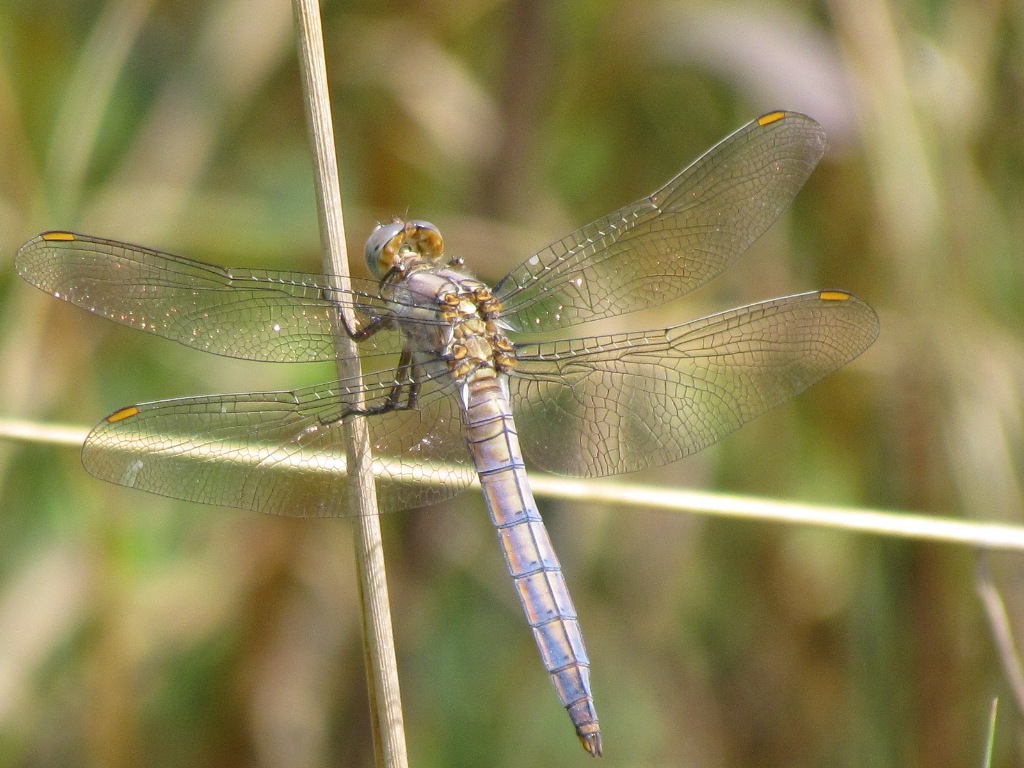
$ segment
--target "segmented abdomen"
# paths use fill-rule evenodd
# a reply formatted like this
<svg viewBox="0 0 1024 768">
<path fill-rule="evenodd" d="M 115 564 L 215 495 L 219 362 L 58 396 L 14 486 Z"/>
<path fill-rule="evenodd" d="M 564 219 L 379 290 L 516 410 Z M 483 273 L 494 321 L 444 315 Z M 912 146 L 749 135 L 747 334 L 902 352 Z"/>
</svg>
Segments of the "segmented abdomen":
<svg viewBox="0 0 1024 768">
<path fill-rule="evenodd" d="M 588 659 L 576 613 L 557 558 L 539 513 L 528 481 L 508 400 L 502 388 L 499 376 L 469 382 L 466 387 L 463 419 L 468 446 L 479 474 L 485 500 L 528 622 L 531 627 L 543 662 L 584 746 L 591 754 L 601 755 L 601 743 L 599 727 L 590 687 Z"/>
</svg>

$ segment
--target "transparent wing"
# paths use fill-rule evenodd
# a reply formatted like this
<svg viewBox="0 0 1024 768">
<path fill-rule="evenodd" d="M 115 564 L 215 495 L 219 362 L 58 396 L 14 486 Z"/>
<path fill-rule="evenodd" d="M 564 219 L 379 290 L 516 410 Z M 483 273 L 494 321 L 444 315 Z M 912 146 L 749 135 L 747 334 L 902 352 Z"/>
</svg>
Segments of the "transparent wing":
<svg viewBox="0 0 1024 768">
<path fill-rule="evenodd" d="M 749 123 L 716 145 L 654 194 L 596 221 L 541 250 L 502 279 L 493 291 L 503 304 L 503 319 L 514 330 L 543 332 L 653 306 L 675 299 L 701 286 L 730 266 L 779 216 L 795 196 L 827 148 L 824 131 L 815 121 L 798 113 L 776 112 Z"/>
<path fill-rule="evenodd" d="M 525 455 L 539 466 L 563 474 L 601 476 L 662 465 L 700 450 L 801 391 L 862 353 L 879 334 L 878 320 L 871 308 L 847 292 L 823 291 L 790 296 L 741 308 L 664 330 L 524 345 L 517 352 L 519 361 L 510 384 L 516 419 Z"/>
<path fill-rule="evenodd" d="M 335 517 L 348 515 L 348 486 L 344 412 L 350 410 L 357 392 L 363 392 L 368 409 L 384 404 L 390 394 L 397 371 L 368 376 L 359 387 L 345 381 L 290 392 L 254 393 L 186 398 L 143 404 L 115 411 L 89 434 L 83 450 L 83 463 L 90 474 L 113 483 L 179 499 L 297 517 Z M 456 494 L 469 484 L 474 476 L 464 442 L 457 402 L 451 395 L 447 376 L 439 370 L 422 375 L 418 408 L 365 415 L 370 436 L 374 473 L 382 512 L 437 502 Z"/>
<path fill-rule="evenodd" d="M 29 282 L 52 295 L 121 324 L 177 341 L 187 346 L 223 355 L 259 361 L 318 361 L 335 359 L 332 336 L 342 305 L 351 308 L 360 327 L 381 323 L 386 325 L 399 309 L 401 298 L 387 305 L 377 297 L 378 282 L 354 281 L 352 291 L 338 291 L 323 275 L 223 268 L 131 244 L 65 232 L 49 232 L 33 238 L 20 248 L 16 257 L 17 272 Z M 391 354 L 400 349 L 398 334 L 385 331 L 360 344 L 361 352 Z"/>
</svg>

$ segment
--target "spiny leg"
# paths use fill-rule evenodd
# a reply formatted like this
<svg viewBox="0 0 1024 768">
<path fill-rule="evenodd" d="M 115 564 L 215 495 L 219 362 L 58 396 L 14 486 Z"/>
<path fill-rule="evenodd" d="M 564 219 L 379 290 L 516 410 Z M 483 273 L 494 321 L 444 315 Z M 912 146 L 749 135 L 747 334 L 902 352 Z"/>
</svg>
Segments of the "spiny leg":
<svg viewBox="0 0 1024 768">
<path fill-rule="evenodd" d="M 376 317 L 366 322 L 360 327 L 359 320 L 355 318 L 354 312 L 350 322 L 349 314 L 343 310 L 342 304 L 333 297 L 335 290 L 330 288 L 323 288 L 321 294 L 323 299 L 330 302 L 335 308 L 338 319 L 346 335 L 355 342 L 362 342 L 384 329 L 391 327 L 390 318 L 382 317 Z"/>
<path fill-rule="evenodd" d="M 320 426 L 328 426 L 341 421 L 350 416 L 370 416 L 400 410 L 415 410 L 418 406 L 418 399 L 422 384 L 413 375 L 412 352 L 403 348 L 396 371 L 395 381 L 385 401 L 381 404 L 362 408 L 350 407 L 337 416 L 320 420 Z"/>
</svg>

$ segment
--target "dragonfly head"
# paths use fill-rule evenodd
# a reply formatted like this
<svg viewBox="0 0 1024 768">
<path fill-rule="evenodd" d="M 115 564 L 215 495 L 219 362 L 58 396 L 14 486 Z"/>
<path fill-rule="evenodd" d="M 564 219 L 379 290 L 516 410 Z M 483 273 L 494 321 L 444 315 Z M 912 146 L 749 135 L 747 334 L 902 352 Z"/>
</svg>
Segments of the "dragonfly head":
<svg viewBox="0 0 1024 768">
<path fill-rule="evenodd" d="M 365 253 L 368 268 L 375 277 L 382 280 L 391 270 L 403 268 L 408 260 L 434 262 L 443 256 L 444 249 L 442 237 L 437 227 L 429 222 L 416 220 L 404 221 L 397 219 L 388 223 L 378 224 L 366 242 Z"/>
</svg>

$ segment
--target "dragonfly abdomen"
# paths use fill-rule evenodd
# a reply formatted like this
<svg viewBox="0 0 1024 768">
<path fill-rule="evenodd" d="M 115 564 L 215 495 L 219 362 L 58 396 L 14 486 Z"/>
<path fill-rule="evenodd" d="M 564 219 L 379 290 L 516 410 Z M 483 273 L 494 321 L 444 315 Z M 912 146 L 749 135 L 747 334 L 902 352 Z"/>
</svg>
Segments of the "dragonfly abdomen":
<svg viewBox="0 0 1024 768">
<path fill-rule="evenodd" d="M 576 612 L 558 560 L 536 505 L 527 477 L 509 404 L 499 376 L 474 379 L 466 384 L 463 418 L 467 443 L 480 477 L 484 497 L 511 575 L 545 667 L 585 749 L 594 756 L 600 756 L 602 748 L 599 726 L 590 686 L 589 662 Z"/>
</svg>

